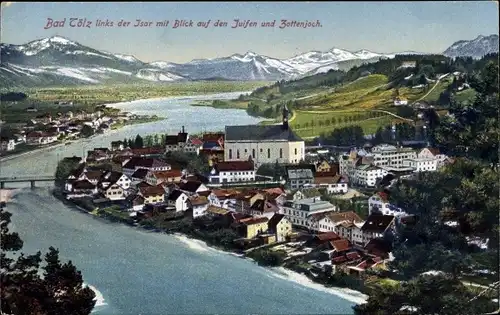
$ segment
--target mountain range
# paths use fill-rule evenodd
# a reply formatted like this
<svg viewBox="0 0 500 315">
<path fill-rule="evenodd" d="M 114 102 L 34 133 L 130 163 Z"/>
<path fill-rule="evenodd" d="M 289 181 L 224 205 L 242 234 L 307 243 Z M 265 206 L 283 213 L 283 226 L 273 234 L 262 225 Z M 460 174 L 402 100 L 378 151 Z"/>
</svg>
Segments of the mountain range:
<svg viewBox="0 0 500 315">
<path fill-rule="evenodd" d="M 60 36 L 56 36 L 32 41 L 22 45 L 0 44 L 1 59 L 0 68 L 0 82 L 4 87 L 23 86 L 38 86 L 113 83 L 160 82 L 190 80 L 207 80 L 215 78 L 230 80 L 276 80 L 297 78 L 318 73 L 326 72 L 331 69 L 346 70 L 364 63 L 376 62 L 382 58 L 393 58 L 397 54 L 426 54 L 421 52 L 403 52 L 387 54 L 361 50 L 354 52 L 336 48 L 324 52 L 312 51 L 287 59 L 279 59 L 258 54 L 250 51 L 244 54 L 236 54 L 226 57 L 211 59 L 197 59 L 183 64 L 160 61 L 146 63 L 132 56 L 98 50 Z M 458 41 L 443 53 L 452 57 L 467 55 L 478 57 L 498 49 L 498 34 L 485 37 L 481 36 L 471 41 Z"/>
<path fill-rule="evenodd" d="M 493 34 L 494 35 L 485 36 L 481 35 L 476 38 L 472 40 L 461 40 L 454 43 L 447 49 L 443 53 L 443 55 L 450 57 L 469 56 L 475 58 L 480 58 L 487 54 L 492 53 L 497 53 L 499 50 L 499 35 Z"/>
</svg>

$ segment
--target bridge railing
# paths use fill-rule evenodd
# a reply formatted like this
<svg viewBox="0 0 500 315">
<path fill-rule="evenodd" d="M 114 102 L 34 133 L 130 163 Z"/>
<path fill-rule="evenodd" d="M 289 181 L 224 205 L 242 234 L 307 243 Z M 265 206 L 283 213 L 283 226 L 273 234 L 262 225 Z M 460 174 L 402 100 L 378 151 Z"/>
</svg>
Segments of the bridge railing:
<svg viewBox="0 0 500 315">
<path fill-rule="evenodd" d="M 21 176 L 15 177 L 17 176 L 14 176 L 10 177 L 0 177 L 0 181 L 13 181 L 11 180 L 20 181 L 31 181 L 35 180 L 36 181 L 51 180 L 55 180 L 55 177 L 53 176 Z"/>
</svg>

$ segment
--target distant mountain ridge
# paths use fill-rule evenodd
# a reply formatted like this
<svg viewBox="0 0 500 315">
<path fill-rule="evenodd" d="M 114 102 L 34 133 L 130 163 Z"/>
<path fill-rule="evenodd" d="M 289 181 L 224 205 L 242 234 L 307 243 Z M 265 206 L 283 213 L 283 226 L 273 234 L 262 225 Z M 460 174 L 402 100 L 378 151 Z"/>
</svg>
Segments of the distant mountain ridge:
<svg viewBox="0 0 500 315">
<path fill-rule="evenodd" d="M 244 54 L 236 54 L 226 57 L 210 59 L 197 59 L 183 64 L 164 61 L 144 62 L 130 55 L 101 51 L 60 36 L 38 39 L 22 45 L 1 44 L 0 82 L 4 86 L 37 86 L 112 83 L 163 82 L 189 80 L 212 80 L 218 78 L 229 80 L 269 80 L 294 79 L 331 70 L 348 70 L 354 66 L 375 62 L 383 58 L 393 58 L 397 54 L 427 54 L 415 52 L 404 52 L 387 54 L 374 52 L 364 49 L 353 52 L 338 48 L 333 48 L 325 52 L 311 51 L 286 59 L 280 59 L 262 55 L 249 51 Z M 462 45 L 458 45 L 463 48 L 468 45 Z"/>
<path fill-rule="evenodd" d="M 499 52 L 499 35 L 493 34 L 488 36 L 479 35 L 479 36 L 472 40 L 461 40 L 454 43 L 448 48 L 442 54 L 449 57 L 462 57 L 469 56 L 478 59 L 482 57 L 487 54 Z"/>
</svg>

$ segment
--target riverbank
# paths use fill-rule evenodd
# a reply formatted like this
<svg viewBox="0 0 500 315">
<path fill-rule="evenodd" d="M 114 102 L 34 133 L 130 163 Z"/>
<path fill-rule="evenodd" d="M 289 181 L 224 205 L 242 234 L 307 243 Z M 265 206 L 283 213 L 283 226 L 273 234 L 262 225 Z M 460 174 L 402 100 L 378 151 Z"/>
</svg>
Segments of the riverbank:
<svg viewBox="0 0 500 315">
<path fill-rule="evenodd" d="M 63 194 L 55 188 L 52 194 L 65 204 L 74 209 L 104 220 L 116 223 L 120 223 L 143 230 L 171 235 L 183 243 L 191 249 L 198 251 L 215 251 L 243 258 L 252 261 L 257 264 L 261 265 L 261 262 L 252 258 L 245 254 L 243 250 L 236 248 L 233 243 L 234 235 L 231 229 L 225 228 L 211 231 L 207 230 L 202 230 L 192 218 L 182 217 L 176 217 L 160 214 L 157 218 L 153 217 L 147 219 L 137 220 L 129 216 L 129 212 L 118 212 L 112 209 L 98 209 L 88 204 L 81 204 L 65 199 Z M 296 268 L 294 264 L 283 265 L 277 266 L 262 266 L 272 272 L 273 276 L 295 282 L 314 289 L 333 294 L 351 302 L 358 304 L 365 303 L 369 297 L 365 293 L 346 287 L 335 286 L 334 281 L 327 282 L 314 277 L 311 273 L 305 272 L 300 267 Z"/>
<path fill-rule="evenodd" d="M 22 157 L 36 154 L 37 153 L 48 151 L 56 148 L 64 146 L 71 143 L 76 143 L 86 141 L 88 141 L 101 133 L 96 133 L 89 137 L 84 137 L 75 139 L 59 141 L 49 144 L 41 146 L 35 146 L 31 149 L 25 150 L 21 152 L 9 154 L 0 158 L 0 162 L 3 162 Z M 130 120 L 125 123 L 118 123 L 114 125 L 113 124 L 109 131 L 115 131 L 127 126 L 136 125 L 160 121 L 168 119 L 165 117 L 157 117 L 155 118 L 140 119 L 134 120 Z"/>
</svg>

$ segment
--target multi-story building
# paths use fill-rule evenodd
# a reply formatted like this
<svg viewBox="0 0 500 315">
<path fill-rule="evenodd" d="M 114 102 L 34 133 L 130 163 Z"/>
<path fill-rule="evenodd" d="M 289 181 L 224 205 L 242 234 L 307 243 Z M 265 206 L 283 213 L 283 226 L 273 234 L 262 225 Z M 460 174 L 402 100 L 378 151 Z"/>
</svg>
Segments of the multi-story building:
<svg viewBox="0 0 500 315">
<path fill-rule="evenodd" d="M 323 201 L 318 198 L 309 198 L 307 199 L 301 199 L 294 201 L 286 201 L 283 206 L 283 212 L 294 226 L 295 225 L 300 226 L 306 228 L 310 228 L 312 224 L 311 220 L 311 216 L 315 214 L 327 212 L 337 211 L 339 209 L 327 201 Z"/>
<path fill-rule="evenodd" d="M 378 179 L 382 179 L 386 174 L 387 176 L 388 171 L 380 167 L 374 165 L 370 165 L 364 164 L 357 166 L 354 170 L 354 176 L 350 180 L 351 182 L 361 186 L 370 187 L 374 187 Z"/>
<path fill-rule="evenodd" d="M 388 194 L 384 192 L 379 192 L 371 196 L 368 200 L 368 206 L 369 214 L 375 213 L 379 213 L 385 215 L 390 215 L 394 216 L 407 215 L 402 209 L 395 206 L 388 202 Z"/>
<path fill-rule="evenodd" d="M 168 152 L 177 152 L 194 153 L 198 154 L 199 149 L 200 150 L 201 146 L 196 144 L 189 141 L 189 134 L 185 132 L 184 126 L 182 126 L 182 130 L 176 135 L 167 135 L 165 141 L 165 150 L 168 154 Z"/>
<path fill-rule="evenodd" d="M 293 132 L 288 123 L 288 110 L 285 105 L 283 112 L 283 122 L 279 125 L 257 125 L 235 126 L 225 126 L 224 161 L 236 161 L 234 160 L 247 161 L 251 157 L 257 167 L 265 163 L 279 163 L 296 164 L 305 158 L 305 142 Z"/>
<path fill-rule="evenodd" d="M 433 158 L 421 157 L 422 158 L 417 158 L 405 160 L 403 162 L 403 166 L 409 167 L 413 169 L 415 173 L 416 172 L 422 172 L 435 171 L 438 169 L 438 165 L 439 161 L 437 158 Z"/>
<path fill-rule="evenodd" d="M 373 156 L 373 164 L 377 166 L 388 166 L 394 168 L 402 168 L 404 163 L 403 162 L 404 160 L 417 158 L 417 154 L 412 148 L 398 147 L 386 144 L 382 144 L 372 148 L 371 152 Z"/>
<path fill-rule="evenodd" d="M 225 183 L 242 182 L 255 181 L 255 173 L 256 173 L 253 161 L 230 161 L 228 162 L 220 162 L 215 165 L 210 173 L 209 178 L 209 182 L 214 184 Z"/>
</svg>

